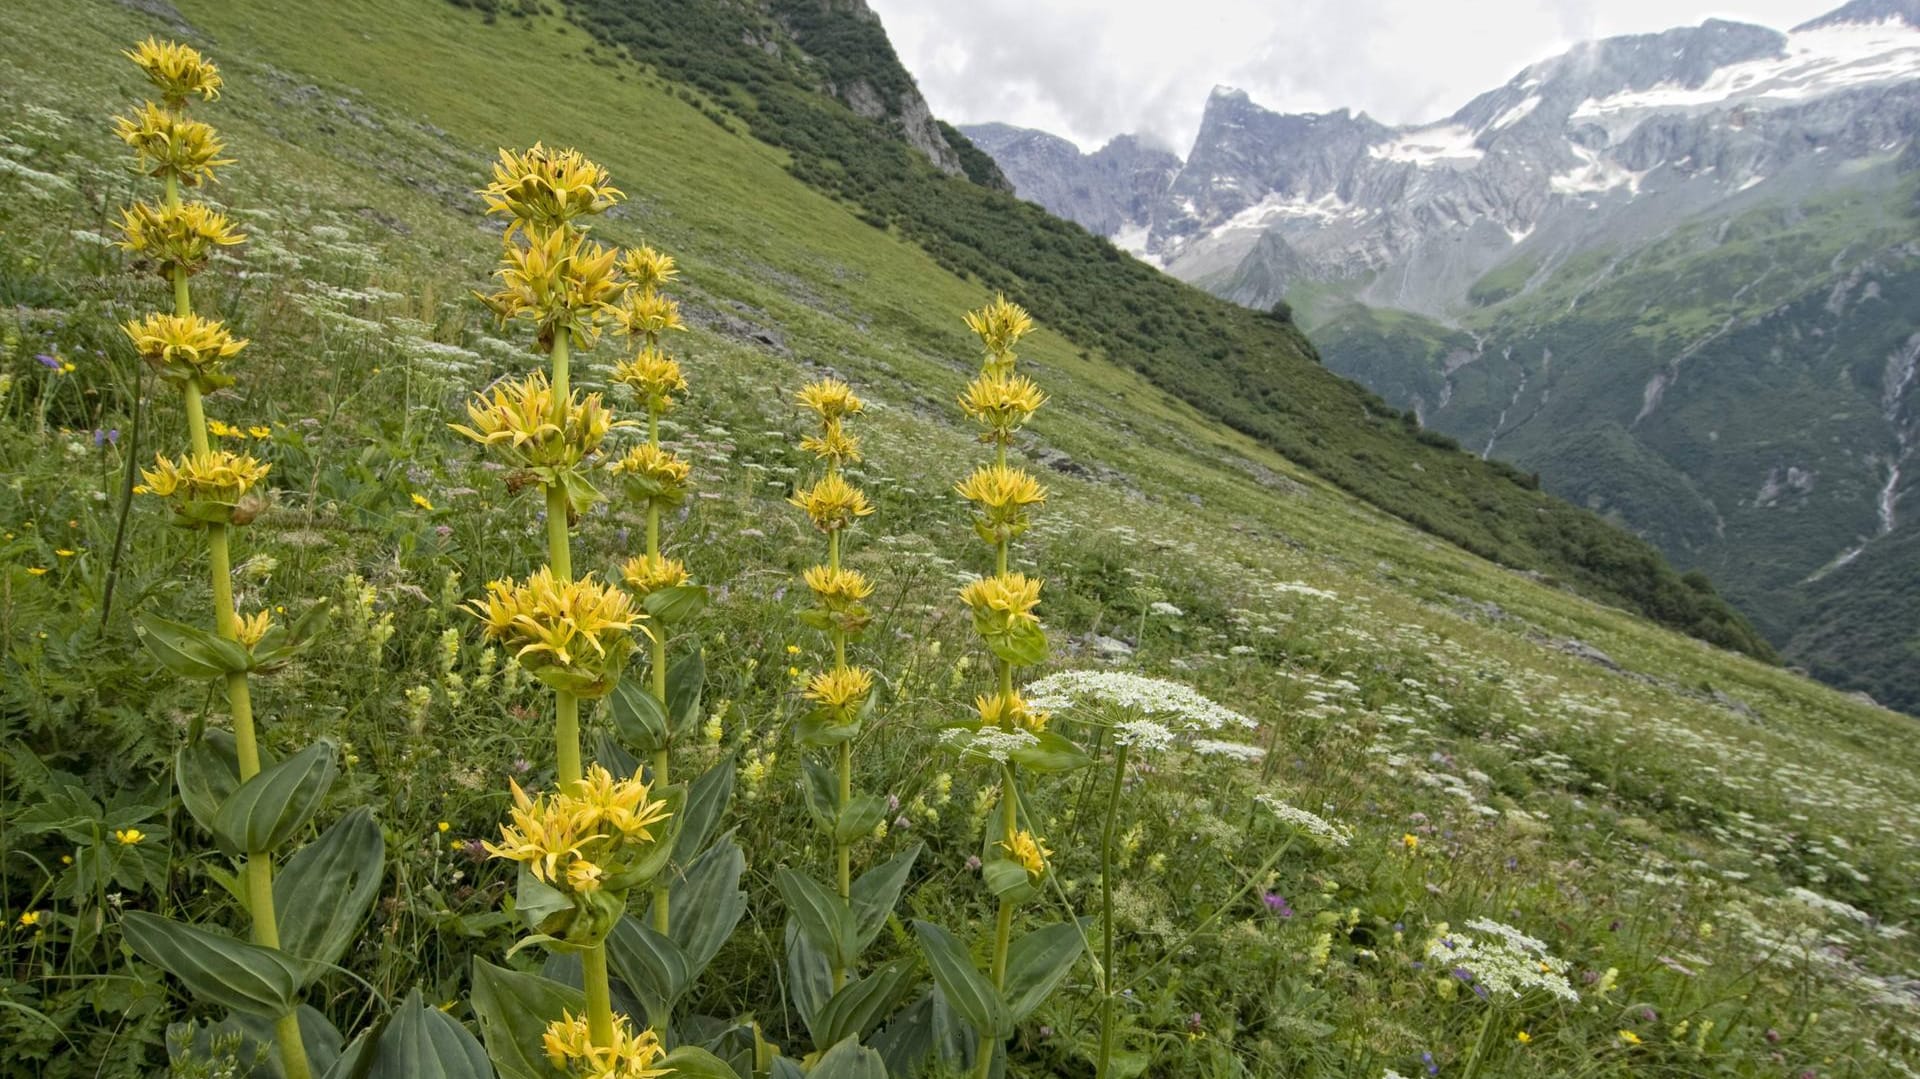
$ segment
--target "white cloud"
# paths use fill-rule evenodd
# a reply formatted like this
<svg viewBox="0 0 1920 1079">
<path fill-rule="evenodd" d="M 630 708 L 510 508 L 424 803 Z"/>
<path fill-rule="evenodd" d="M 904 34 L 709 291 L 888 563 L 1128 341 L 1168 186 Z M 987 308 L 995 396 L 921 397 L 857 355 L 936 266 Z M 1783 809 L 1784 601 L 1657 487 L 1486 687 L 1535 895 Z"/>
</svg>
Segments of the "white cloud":
<svg viewBox="0 0 1920 1079">
<path fill-rule="evenodd" d="M 1133 0 L 869 0 L 938 116 L 956 123 L 999 121 L 1051 131 L 1092 150 L 1118 133 L 1141 133 L 1186 154 L 1209 90 L 1218 83 L 1244 88 L 1256 102 L 1278 111 L 1313 112 L 1349 107 L 1393 124 L 1436 120 L 1528 65 L 1588 38 L 1662 30 L 1718 16 L 1785 29 L 1838 6 L 1841 0 L 1618 0 L 1603 5 L 1581 0 L 1191 0 L 1175 4 Z"/>
</svg>

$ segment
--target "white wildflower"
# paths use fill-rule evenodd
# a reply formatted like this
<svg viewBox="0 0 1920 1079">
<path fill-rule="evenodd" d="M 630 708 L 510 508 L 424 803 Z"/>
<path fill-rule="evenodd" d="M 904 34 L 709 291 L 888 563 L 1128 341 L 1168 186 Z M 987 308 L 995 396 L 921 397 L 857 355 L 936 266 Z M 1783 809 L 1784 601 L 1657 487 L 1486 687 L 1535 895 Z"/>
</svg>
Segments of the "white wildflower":
<svg viewBox="0 0 1920 1079">
<path fill-rule="evenodd" d="M 1551 955 L 1544 943 L 1502 923 L 1476 918 L 1467 927 L 1488 935 L 1480 938 L 1451 933 L 1437 936 L 1427 946 L 1426 957 L 1447 969 L 1468 974 L 1479 989 L 1517 999 L 1535 988 L 1569 1001 L 1578 1001 L 1578 996 L 1565 977 L 1569 964 Z"/>
<path fill-rule="evenodd" d="M 1254 720 L 1214 702 L 1184 684 L 1117 671 L 1093 670 L 1073 670 L 1054 673 L 1027 686 L 1026 697 L 1032 707 L 1047 711 L 1067 711 L 1077 703 L 1094 702 L 1165 719 L 1184 731 L 1217 730 L 1232 726 L 1250 729 L 1256 726 Z"/>
<path fill-rule="evenodd" d="M 983 728 L 977 731 L 957 727 L 944 730 L 939 737 L 942 743 L 967 755 L 1005 763 L 1014 752 L 1037 745 L 1039 741 L 1036 736 L 1026 730 L 1007 730 L 995 727 Z"/>
<path fill-rule="evenodd" d="M 1168 618 L 1180 618 L 1184 616 L 1184 611 L 1176 605 L 1163 601 L 1156 601 L 1149 605 L 1149 611 L 1155 615 Z"/>
<path fill-rule="evenodd" d="M 1281 821 L 1298 829 L 1317 842 L 1329 847 L 1348 847 L 1351 841 L 1351 829 L 1336 824 L 1308 811 L 1300 809 L 1270 795 L 1262 794 L 1257 796 L 1257 801 L 1275 814 Z"/>
<path fill-rule="evenodd" d="M 1222 757 L 1251 762 L 1263 759 L 1266 751 L 1260 747 L 1234 742 L 1209 739 L 1197 739 L 1192 744 L 1192 749 L 1200 755 Z"/>
<path fill-rule="evenodd" d="M 1115 729 L 1115 739 L 1118 744 L 1147 752 L 1162 751 L 1171 746 L 1175 736 L 1165 725 L 1150 719 L 1134 719 L 1121 722 Z"/>
</svg>

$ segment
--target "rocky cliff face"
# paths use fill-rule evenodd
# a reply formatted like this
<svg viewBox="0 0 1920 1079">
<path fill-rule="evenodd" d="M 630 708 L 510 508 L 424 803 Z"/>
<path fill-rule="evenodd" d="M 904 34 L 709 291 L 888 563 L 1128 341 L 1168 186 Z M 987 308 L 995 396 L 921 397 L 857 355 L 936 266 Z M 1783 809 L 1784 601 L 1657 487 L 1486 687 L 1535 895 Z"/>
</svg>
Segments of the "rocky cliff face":
<svg viewBox="0 0 1920 1079">
<path fill-rule="evenodd" d="M 1020 197 L 1039 204 L 1105 237 L 1135 232 L 1144 233 L 1153 209 L 1182 165 L 1177 154 L 1149 146 L 1133 135 L 1118 136 L 1093 154 L 1084 154 L 1070 141 L 1047 133 L 995 123 L 962 126 L 960 130 L 999 164 Z"/>
</svg>

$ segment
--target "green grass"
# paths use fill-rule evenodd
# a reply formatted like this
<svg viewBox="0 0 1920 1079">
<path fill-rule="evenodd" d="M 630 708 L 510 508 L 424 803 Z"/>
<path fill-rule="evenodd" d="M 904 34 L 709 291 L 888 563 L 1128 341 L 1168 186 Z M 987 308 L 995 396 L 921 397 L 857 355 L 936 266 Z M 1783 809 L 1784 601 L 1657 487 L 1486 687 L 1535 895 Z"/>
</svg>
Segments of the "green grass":
<svg viewBox="0 0 1920 1079">
<path fill-rule="evenodd" d="M 1128 850 L 1117 918 L 1126 969 L 1145 971 L 1236 890 L 1283 839 L 1251 799 L 1263 792 L 1351 827 L 1349 848 L 1295 847 L 1131 998 L 1127 1055 L 1157 1076 L 1337 1076 L 1460 1074 L 1483 1028 L 1482 1076 L 1880 1076 L 1917 1066 L 1915 1011 L 1895 979 L 1914 968 L 1920 759 L 1907 720 L 1472 555 L 1365 503 L 1076 342 L 1044 329 L 1024 356 L 1053 399 L 1022 446 L 1053 494 L 1023 551 L 1044 578 L 1058 667 L 1096 665 L 1095 636 L 1124 638 L 1134 670 L 1184 681 L 1259 721 L 1272 769 L 1175 750 L 1135 775 L 1117 821 Z M 238 158 L 219 191 L 255 239 L 196 283 L 196 297 L 252 338 L 238 388 L 208 401 L 217 419 L 269 424 L 277 506 L 239 539 L 243 605 L 336 601 L 335 625 L 314 654 L 258 688 L 270 746 L 336 738 L 347 762 L 326 818 L 368 804 L 388 835 L 388 876 L 364 937 L 313 998 L 342 1028 L 362 1025 L 415 985 L 465 1020 L 470 960 L 501 961 L 515 936 L 501 903 L 512 875 L 469 851 L 502 820 L 507 777 L 538 783 L 551 774 L 542 692 L 485 646 L 457 603 L 540 557 L 532 508 L 444 427 L 472 389 L 525 363 L 524 341 L 492 331 L 466 290 L 483 284 L 498 243 L 473 197 L 495 145 L 574 143 L 609 167 L 630 199 L 596 234 L 663 245 L 683 260 L 692 394 L 669 435 L 694 460 L 699 494 L 668 534 L 717 599 L 698 624 L 717 735 L 681 749 L 685 774 L 733 753 L 742 776 L 728 820 L 749 857 L 749 914 L 683 1012 L 755 1020 L 794 1057 L 812 1048 L 783 996 L 777 867 L 817 868 L 825 855 L 798 796 L 793 667 L 819 662 L 821 638 L 800 628 L 794 576 L 818 546 L 783 497 L 806 469 L 791 392 L 827 367 L 872 399 L 863 479 L 878 504 L 848 557 L 879 584 L 864 660 L 887 677 L 891 705 L 861 743 L 862 785 L 900 798 L 902 819 L 855 851 L 857 868 L 928 843 L 900 912 L 978 934 L 992 914 L 966 859 L 980 849 L 976 807 L 992 777 L 932 752 L 932 730 L 961 716 L 984 679 L 953 588 L 981 559 L 950 486 L 979 454 L 952 401 L 976 361 L 958 315 L 989 292 L 789 173 L 790 155 L 722 126 L 657 77 L 615 60 L 555 17 L 494 19 L 429 0 L 292 11 L 209 0 L 179 6 L 230 79 L 226 96 L 206 111 Z M 114 322 L 160 299 L 95 237 L 134 190 L 104 121 L 139 89 L 114 50 L 164 25 L 107 3 L 21 12 L 0 49 L 0 159 L 0 320 L 8 392 L 0 427 L 0 1041 L 4 1076 L 145 1075 L 160 1064 L 164 1026 L 194 1006 L 119 947 L 118 912 L 148 909 L 238 923 L 222 859 L 173 802 L 168 761 L 190 725 L 219 721 L 202 689 L 160 676 L 132 641 L 127 610 L 196 619 L 207 603 L 197 542 L 137 503 L 113 616 L 97 630 L 135 380 Z M 1425 965 L 1428 937 L 1481 916 L 1521 927 L 1571 964 L 1578 1005 L 1531 999 L 1490 1012 L 1461 981 Z M 1013 1076 L 1090 1075 L 1091 976 L 1084 965 L 1010 1044 Z M 1054 848 L 1068 912 L 1089 909 L 1096 820 L 1076 778 L 1036 784 L 1029 810 Z M 604 570 L 632 551 L 634 518 L 614 507 L 582 523 L 575 564 Z M 1438 449 L 1400 464 L 1410 484 L 1481 490 Z M 140 451 L 178 447 L 182 420 L 166 394 L 152 395 Z M 882 933 L 869 958 L 914 954 L 904 925 Z M 148 837 L 132 849 L 95 838 L 138 817 Z M 614 357 L 606 344 L 579 365 L 590 384 Z M 1604 651 L 1620 672 L 1565 650 L 1575 640 Z M 34 360 L 43 352 L 75 363 L 58 376 Z"/>
</svg>

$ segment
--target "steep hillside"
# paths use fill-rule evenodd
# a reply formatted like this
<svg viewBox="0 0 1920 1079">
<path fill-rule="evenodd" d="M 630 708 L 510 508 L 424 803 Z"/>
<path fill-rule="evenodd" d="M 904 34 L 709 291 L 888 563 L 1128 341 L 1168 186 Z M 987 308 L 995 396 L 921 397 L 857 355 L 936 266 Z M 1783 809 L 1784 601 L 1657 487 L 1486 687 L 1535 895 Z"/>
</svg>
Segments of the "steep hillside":
<svg viewBox="0 0 1920 1079">
<path fill-rule="evenodd" d="M 666 530 L 713 600 L 675 643 L 705 653 L 706 692 L 675 774 L 739 765 L 716 823 L 745 849 L 744 918 L 678 1009 L 674 1041 L 766 1038 L 796 1062 L 821 1047 L 793 1002 L 776 871 L 824 864 L 803 791 L 799 675 L 832 648 L 806 626 L 799 574 L 824 544 L 786 497 L 811 473 L 794 391 L 830 371 L 868 399 L 859 480 L 876 505 L 843 552 L 875 585 L 872 629 L 854 650 L 886 682 L 885 702 L 859 737 L 860 782 L 899 801 L 850 856 L 860 872 L 924 844 L 896 919 L 878 927 L 862 976 L 897 960 L 927 1003 L 914 918 L 985 942 L 995 917 L 973 864 L 999 773 L 939 750 L 934 732 L 968 713 L 986 662 L 955 588 L 985 561 L 952 485 L 983 453 L 954 401 L 978 362 L 958 314 L 992 295 L 856 204 L 801 181 L 795 149 L 762 141 L 700 88 L 626 61 L 558 15 L 474 11 L 435 0 L 348 0 L 309 7 L 221 0 L 21 8 L 0 45 L 0 434 L 0 1076 L 134 1079 L 166 1072 L 168 1022 L 221 1015 L 128 950 L 122 920 L 138 910 L 244 925 L 231 862 L 179 804 L 172 758 L 188 734 L 227 723 L 201 683 L 163 675 L 134 639 L 128 612 L 203 622 L 209 597 L 203 543 L 144 497 L 131 510 L 112 611 L 104 611 L 125 462 L 182 444 L 179 399 L 144 379 L 117 323 L 162 301 L 165 289 L 111 244 L 117 206 L 154 185 L 130 174 L 108 121 L 142 90 L 117 50 L 154 32 L 207 47 L 228 81 L 209 108 L 235 161 L 211 193 L 250 235 L 193 281 L 193 298 L 253 341 L 206 411 L 271 466 L 272 505 L 234 539 L 239 600 L 250 611 L 332 599 L 335 620 L 312 651 L 255 686 L 268 753 L 328 738 L 341 748 L 341 776 L 316 821 L 370 809 L 387 859 L 372 914 L 306 998 L 329 1023 L 360 1030 L 411 991 L 471 1029 L 474 959 L 540 970 L 539 949 L 519 949 L 513 867 L 485 855 L 512 805 L 507 783 L 552 788 L 551 695 L 485 640 L 459 604 L 538 561 L 546 538 L 535 495 L 446 428 L 479 387 L 529 368 L 526 328 L 498 329 L 473 296 L 498 261 L 501 226 L 475 195 L 499 146 L 580 145 L 629 195 L 593 226 L 597 240 L 671 250 L 691 331 L 674 339 L 691 385 L 663 434 L 692 463 L 694 492 Z M 1018 931 L 1093 909 L 1102 824 L 1122 851 L 1113 922 L 1129 983 L 1122 1065 L 1150 1077 L 1480 1075 L 1903 1074 L 1920 1066 L 1915 881 L 1920 871 L 1920 748 L 1908 719 L 1474 555 L 1355 496 L 1071 335 L 1046 326 L 1022 343 L 1021 363 L 1052 399 L 1011 452 L 1050 492 L 1018 565 L 1044 578 L 1051 664 L 1177 679 L 1257 723 L 1139 756 L 1102 809 L 1076 776 L 1034 779 L 1024 814 L 1049 841 L 1058 888 L 1018 917 Z M 1487 497 L 1489 520 L 1557 511 L 1530 491 L 1505 504 L 1488 468 L 1417 437 L 1332 376 L 1289 371 L 1306 410 L 1343 407 L 1308 434 L 1363 433 L 1322 449 L 1439 489 L 1434 506 Z M 1541 940 L 1580 1002 L 1538 994 L 1492 1006 L 1433 955 L 1487 920 Z M 1088 1075 L 1096 1000 L 1084 960 L 1007 1041 L 1010 1079 Z M 645 520 L 620 497 L 578 522 L 574 565 L 603 573 L 633 553 Z M 1297 339 L 1273 320 L 1197 298 L 1179 311 L 1223 311 L 1220 335 L 1280 345 Z M 601 389 L 622 346 L 610 339 L 575 356 L 576 387 Z M 584 714 L 595 759 L 624 759 L 607 709 Z M 1190 294 L 1144 269 L 1122 299 Z M 1016 200 L 949 177 L 1000 216 L 1024 213 Z M 952 1029 L 946 1011 L 915 1002 L 910 1027 Z M 1589 557 L 1639 559 L 1645 548 L 1598 545 Z"/>
</svg>

